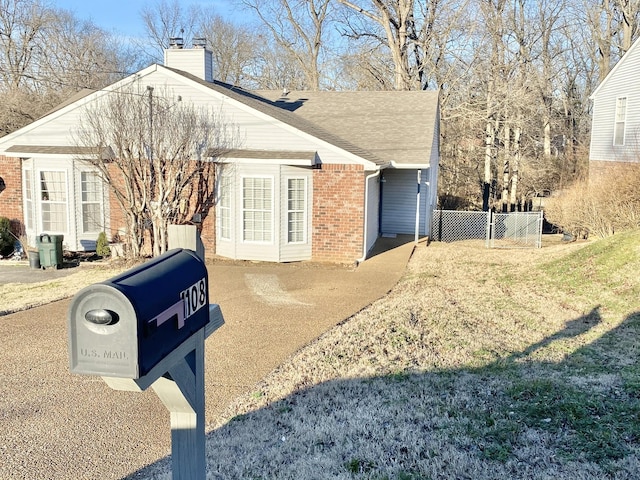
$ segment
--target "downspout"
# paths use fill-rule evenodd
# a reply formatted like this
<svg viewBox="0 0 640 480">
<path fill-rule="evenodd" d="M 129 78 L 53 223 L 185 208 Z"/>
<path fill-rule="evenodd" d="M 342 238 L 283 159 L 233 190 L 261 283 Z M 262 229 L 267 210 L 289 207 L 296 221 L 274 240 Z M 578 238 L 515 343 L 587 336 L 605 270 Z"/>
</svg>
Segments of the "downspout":
<svg viewBox="0 0 640 480">
<path fill-rule="evenodd" d="M 380 170 L 378 170 L 374 173 L 369 175 L 365 178 L 365 203 L 364 216 L 363 249 L 363 256 L 359 259 L 356 260 L 356 264 L 362 263 L 366 258 L 368 252 L 367 247 L 368 218 L 369 203 L 368 199 L 369 187 L 369 180 L 375 177 L 380 175 Z"/>
<path fill-rule="evenodd" d="M 415 236 L 415 242 L 417 245 L 419 238 L 419 234 L 420 212 L 420 199 L 421 191 L 420 193 L 421 177 L 421 171 L 419 168 L 417 171 L 417 188 L 416 209 L 416 213 Z"/>
</svg>

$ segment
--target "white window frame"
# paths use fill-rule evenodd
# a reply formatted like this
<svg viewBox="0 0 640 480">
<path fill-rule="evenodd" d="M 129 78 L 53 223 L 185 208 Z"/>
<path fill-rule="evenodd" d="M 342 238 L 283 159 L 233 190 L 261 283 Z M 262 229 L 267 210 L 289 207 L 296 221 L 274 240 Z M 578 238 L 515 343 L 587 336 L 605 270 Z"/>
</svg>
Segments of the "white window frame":
<svg viewBox="0 0 640 480">
<path fill-rule="evenodd" d="M 613 146 L 624 146 L 626 138 L 626 123 L 628 107 L 628 97 L 625 96 L 616 98 L 614 125 Z"/>
<path fill-rule="evenodd" d="M 104 230 L 104 183 L 99 172 L 94 170 L 80 170 L 80 180 L 79 184 L 80 192 L 79 198 L 80 202 L 80 224 L 82 234 L 93 233 L 99 233 Z M 98 185 L 98 200 L 85 201 L 83 198 L 84 191 L 83 184 L 84 186 L 83 177 L 86 174 L 90 174 L 96 177 Z M 91 230 L 85 229 L 85 206 L 90 204 L 94 205 L 97 204 L 99 209 L 98 216 L 99 218 L 97 222 L 98 225 L 96 230 Z"/>
<path fill-rule="evenodd" d="M 308 178 L 303 176 L 285 176 L 286 200 L 286 219 L 285 223 L 286 231 L 286 244 L 307 244 L 308 206 Z M 289 183 L 291 180 L 301 180 L 303 183 L 303 202 L 304 202 L 302 210 L 298 209 L 290 209 L 290 199 L 289 194 L 291 189 Z M 302 240 L 291 241 L 291 235 L 292 232 L 290 227 L 291 223 L 291 213 L 302 213 Z"/>
<path fill-rule="evenodd" d="M 276 239 L 275 228 L 275 216 L 277 212 L 275 201 L 276 182 L 274 176 L 262 175 L 242 175 L 240 182 L 240 196 L 241 226 L 240 226 L 242 242 L 248 244 L 252 244 L 273 245 Z M 245 180 L 248 179 L 255 180 L 262 179 L 271 181 L 271 196 L 270 200 L 271 204 L 271 209 L 270 211 L 271 217 L 269 225 L 270 240 L 264 240 L 247 239 L 245 227 L 245 213 L 249 211 L 264 212 L 268 210 L 260 209 L 249 209 L 245 208 Z"/>
<path fill-rule="evenodd" d="M 69 232 L 69 228 L 70 214 L 69 210 L 70 202 L 69 196 L 70 192 L 69 185 L 68 171 L 64 169 L 41 168 L 37 170 L 37 186 L 35 190 L 37 194 L 37 203 L 40 214 L 40 231 L 50 233 L 56 233 L 65 234 Z M 46 204 L 62 204 L 63 202 L 46 201 L 42 199 L 42 172 L 58 173 L 62 173 L 64 178 L 65 194 L 64 209 L 65 215 L 64 230 L 57 230 L 46 228 L 44 226 L 44 211 L 43 206 Z"/>
</svg>

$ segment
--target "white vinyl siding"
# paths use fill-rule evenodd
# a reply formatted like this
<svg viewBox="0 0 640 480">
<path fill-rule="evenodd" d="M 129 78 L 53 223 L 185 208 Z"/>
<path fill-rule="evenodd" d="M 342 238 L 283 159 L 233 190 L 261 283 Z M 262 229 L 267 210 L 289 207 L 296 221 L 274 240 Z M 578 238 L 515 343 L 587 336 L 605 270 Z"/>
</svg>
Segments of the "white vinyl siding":
<svg viewBox="0 0 640 480">
<path fill-rule="evenodd" d="M 629 50 L 613 69 L 592 95 L 593 103 L 589 159 L 597 161 L 637 161 L 640 148 L 640 83 L 637 79 L 640 68 L 640 42 L 635 42 Z M 624 107 L 624 116 L 621 108 Z"/>
<path fill-rule="evenodd" d="M 81 203 L 82 233 L 96 233 L 102 231 L 104 227 L 102 224 L 103 217 L 102 206 L 103 189 L 100 177 L 96 172 L 83 171 L 81 174 Z"/>
<path fill-rule="evenodd" d="M 381 184 L 382 194 L 382 211 L 381 234 L 414 234 L 416 221 L 417 188 L 417 171 L 413 169 L 386 169 L 383 173 L 385 182 Z M 426 234 L 427 216 L 431 216 L 431 209 L 428 210 L 431 193 L 427 184 L 429 177 L 429 168 L 421 169 L 419 232 L 422 235 Z"/>
<path fill-rule="evenodd" d="M 66 174 L 64 171 L 41 171 L 39 176 L 40 180 L 40 195 L 42 222 L 42 230 L 46 232 L 67 232 L 67 212 L 68 208 L 67 201 L 68 196 Z"/>
<path fill-rule="evenodd" d="M 273 205 L 273 199 L 274 195 L 272 178 L 251 177 L 245 177 L 242 182 L 243 208 L 243 240 L 246 242 L 258 242 L 271 243 L 273 240 L 273 222 L 274 218 Z"/>
<path fill-rule="evenodd" d="M 614 132 L 614 146 L 623 146 L 625 143 L 626 112 L 627 110 L 627 97 L 619 97 L 616 101 L 615 123 Z"/>
<path fill-rule="evenodd" d="M 304 243 L 306 240 L 306 222 L 307 214 L 306 199 L 307 195 L 306 182 L 306 178 L 289 178 L 287 181 L 287 243 Z"/>
</svg>

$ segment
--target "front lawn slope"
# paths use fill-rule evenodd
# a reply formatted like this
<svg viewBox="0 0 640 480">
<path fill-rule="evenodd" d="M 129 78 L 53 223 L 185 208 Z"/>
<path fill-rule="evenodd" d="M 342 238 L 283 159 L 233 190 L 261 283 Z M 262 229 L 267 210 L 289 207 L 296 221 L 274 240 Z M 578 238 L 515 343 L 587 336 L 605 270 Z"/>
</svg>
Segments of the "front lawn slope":
<svg viewBox="0 0 640 480">
<path fill-rule="evenodd" d="M 417 248 L 405 276 L 392 292 L 303 349 L 255 388 L 254 394 L 238 400 L 208 434 L 208 478 L 297 479 L 640 479 L 640 374 L 637 340 L 640 329 L 640 304 L 637 278 L 640 267 L 640 232 L 634 231 L 601 241 L 553 245 L 537 250 L 487 250 L 481 242 L 438 244 Z"/>
</svg>

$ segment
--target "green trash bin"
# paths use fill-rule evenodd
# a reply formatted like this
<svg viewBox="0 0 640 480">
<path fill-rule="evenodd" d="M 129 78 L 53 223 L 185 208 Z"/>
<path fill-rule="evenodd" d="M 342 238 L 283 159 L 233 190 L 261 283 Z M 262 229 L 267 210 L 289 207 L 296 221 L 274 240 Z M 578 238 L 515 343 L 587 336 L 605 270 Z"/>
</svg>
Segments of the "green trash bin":
<svg viewBox="0 0 640 480">
<path fill-rule="evenodd" d="M 42 269 L 49 267 L 62 268 L 63 264 L 63 252 L 62 243 L 64 236 L 60 235 L 41 234 L 36 240 L 39 255 L 40 265 Z"/>
</svg>

